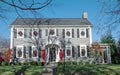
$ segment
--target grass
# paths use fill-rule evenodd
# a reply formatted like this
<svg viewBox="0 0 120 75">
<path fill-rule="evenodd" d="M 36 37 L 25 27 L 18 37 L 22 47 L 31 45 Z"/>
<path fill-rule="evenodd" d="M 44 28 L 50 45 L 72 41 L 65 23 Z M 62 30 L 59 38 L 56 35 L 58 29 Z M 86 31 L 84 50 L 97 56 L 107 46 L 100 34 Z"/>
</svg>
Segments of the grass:
<svg viewBox="0 0 120 75">
<path fill-rule="evenodd" d="M 11 65 L 7 66 L 0 66 L 0 75 L 20 75 L 22 73 L 26 75 L 41 75 L 42 74 L 43 66 L 31 66 L 33 65 L 29 66 L 22 65 L 24 66 L 20 65 L 22 66 L 15 65 L 9 66 Z"/>
<path fill-rule="evenodd" d="M 57 75 L 120 75 L 120 71 L 119 68 L 120 70 L 120 65 L 116 64 L 88 64 L 84 65 L 84 64 L 69 65 L 65 64 L 65 68 L 63 64 L 59 65 L 57 67 Z"/>
</svg>

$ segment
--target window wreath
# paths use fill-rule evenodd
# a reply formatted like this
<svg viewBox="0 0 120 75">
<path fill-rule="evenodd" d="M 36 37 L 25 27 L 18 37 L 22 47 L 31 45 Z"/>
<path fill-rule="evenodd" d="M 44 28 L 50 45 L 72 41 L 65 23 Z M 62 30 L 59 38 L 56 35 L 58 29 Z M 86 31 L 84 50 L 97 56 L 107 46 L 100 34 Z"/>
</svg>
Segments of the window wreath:
<svg viewBox="0 0 120 75">
<path fill-rule="evenodd" d="M 18 33 L 21 37 L 23 35 L 22 31 L 19 31 Z"/>
<path fill-rule="evenodd" d="M 33 56 L 37 56 L 37 50 L 33 50 Z"/>
<path fill-rule="evenodd" d="M 21 57 L 22 56 L 22 52 L 19 48 L 18 53 L 18 57 Z"/>
<path fill-rule="evenodd" d="M 38 33 L 37 32 L 37 31 L 34 31 L 33 33 L 36 37 Z"/>
<path fill-rule="evenodd" d="M 51 29 L 50 32 L 51 36 L 52 35 L 55 33 L 53 29 Z"/>
<path fill-rule="evenodd" d="M 67 51 L 67 55 L 70 56 L 70 52 L 71 53 L 69 48 Z"/>
<path fill-rule="evenodd" d="M 81 35 L 84 36 L 85 34 L 85 32 L 83 31 L 81 31 Z"/>
<path fill-rule="evenodd" d="M 85 49 L 82 49 L 82 56 L 85 56 Z"/>
<path fill-rule="evenodd" d="M 70 32 L 68 30 L 66 33 L 67 36 L 70 36 Z"/>
</svg>

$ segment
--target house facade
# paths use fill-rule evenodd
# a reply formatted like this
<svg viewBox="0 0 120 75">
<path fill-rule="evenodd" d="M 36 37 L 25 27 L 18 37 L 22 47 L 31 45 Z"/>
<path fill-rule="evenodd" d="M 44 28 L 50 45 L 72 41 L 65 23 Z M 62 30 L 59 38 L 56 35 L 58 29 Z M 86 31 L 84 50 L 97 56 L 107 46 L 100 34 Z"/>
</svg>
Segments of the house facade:
<svg viewBox="0 0 120 75">
<path fill-rule="evenodd" d="M 11 31 L 11 41 L 10 48 L 14 50 L 14 57 L 16 57 L 20 60 L 19 61 L 25 62 L 23 61 L 43 61 L 50 62 L 54 61 L 56 62 L 63 61 L 63 59 L 68 60 L 73 60 L 77 58 L 79 59 L 85 57 L 89 57 L 89 52 L 88 48 L 92 43 L 92 25 L 89 21 L 87 17 L 87 13 L 83 13 L 82 18 L 18 18 L 10 25 Z"/>
</svg>

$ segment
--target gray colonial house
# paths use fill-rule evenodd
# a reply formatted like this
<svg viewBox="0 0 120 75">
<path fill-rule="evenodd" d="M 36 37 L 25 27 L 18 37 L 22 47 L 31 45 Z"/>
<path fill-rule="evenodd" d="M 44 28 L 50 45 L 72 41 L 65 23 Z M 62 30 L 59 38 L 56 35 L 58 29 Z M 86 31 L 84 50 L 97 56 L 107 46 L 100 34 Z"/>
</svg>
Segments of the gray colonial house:
<svg viewBox="0 0 120 75">
<path fill-rule="evenodd" d="M 67 61 L 72 60 L 77 60 L 77 61 L 85 57 L 85 58 L 89 57 L 89 53 L 88 46 L 90 46 L 92 43 L 92 24 L 89 22 L 87 13 L 85 11 L 82 16 L 82 18 L 18 18 L 10 25 L 11 31 L 11 41 L 10 48 L 14 50 L 14 57 L 17 57 L 21 62 L 30 61 L 43 61 L 50 62 L 54 61 L 56 62 L 63 61 L 64 58 L 66 62 Z"/>
</svg>

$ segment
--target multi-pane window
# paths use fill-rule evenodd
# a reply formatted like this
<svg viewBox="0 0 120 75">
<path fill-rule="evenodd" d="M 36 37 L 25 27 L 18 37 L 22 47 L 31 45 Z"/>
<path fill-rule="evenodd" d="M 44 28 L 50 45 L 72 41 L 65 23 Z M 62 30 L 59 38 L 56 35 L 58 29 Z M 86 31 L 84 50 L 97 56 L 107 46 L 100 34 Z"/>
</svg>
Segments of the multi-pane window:
<svg viewBox="0 0 120 75">
<path fill-rule="evenodd" d="M 24 29 L 17 29 L 17 37 L 20 38 L 24 38 Z"/>
<path fill-rule="evenodd" d="M 80 38 L 86 38 L 86 29 L 85 28 L 81 28 L 80 31 Z"/>
<path fill-rule="evenodd" d="M 65 38 L 71 38 L 72 37 L 71 30 L 72 29 L 65 29 Z"/>
<path fill-rule="evenodd" d="M 38 56 L 38 52 L 36 47 L 34 45 L 32 48 L 32 55 L 33 57 L 37 57 Z"/>
<path fill-rule="evenodd" d="M 87 56 L 87 52 L 86 45 L 81 45 L 80 48 L 80 53 L 81 57 L 86 57 Z"/>
<path fill-rule="evenodd" d="M 23 46 L 17 46 L 16 52 L 16 56 L 19 58 L 23 58 L 23 54 L 24 54 L 23 50 Z"/>
<path fill-rule="evenodd" d="M 56 36 L 56 29 L 49 29 L 49 35 L 54 36 Z"/>
<path fill-rule="evenodd" d="M 34 29 L 33 28 L 32 33 L 33 38 L 38 38 L 39 36 L 39 29 Z"/>
</svg>

